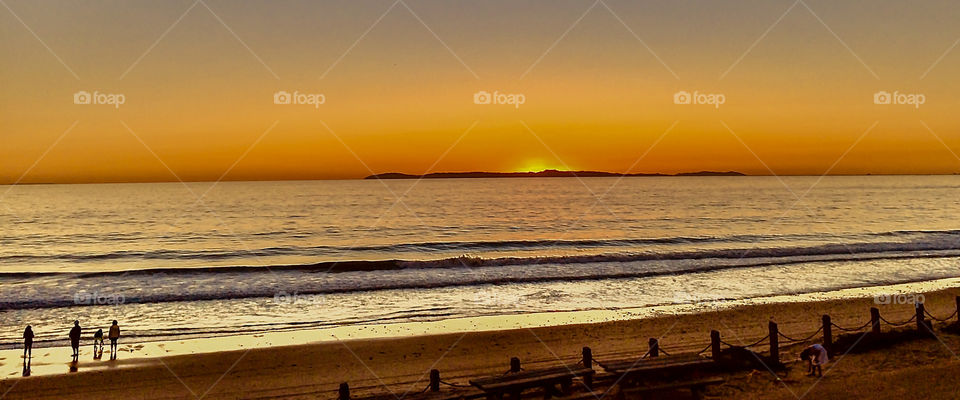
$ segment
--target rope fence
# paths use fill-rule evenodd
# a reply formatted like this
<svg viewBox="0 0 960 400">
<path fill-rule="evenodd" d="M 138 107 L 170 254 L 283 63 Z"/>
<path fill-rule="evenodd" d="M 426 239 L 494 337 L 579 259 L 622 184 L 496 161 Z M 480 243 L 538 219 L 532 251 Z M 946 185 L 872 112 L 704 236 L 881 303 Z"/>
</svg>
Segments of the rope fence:
<svg viewBox="0 0 960 400">
<path fill-rule="evenodd" d="M 881 316 L 880 315 L 880 320 L 889 325 L 898 327 L 906 325 L 916 320 L 916 316 L 914 316 L 907 320 L 899 323 L 892 322 L 887 320 Z"/>
<path fill-rule="evenodd" d="M 783 332 L 778 332 L 778 334 L 789 342 L 806 342 L 812 339 L 823 331 L 823 327 L 821 326 L 818 330 L 806 337 L 802 339 L 795 339 L 782 333 Z"/>
<path fill-rule="evenodd" d="M 944 318 L 938 318 L 936 317 L 928 311 L 924 310 L 925 314 L 931 318 L 932 319 L 941 322 L 946 322 L 956 316 L 957 316 L 958 310 L 954 310 L 954 312 L 948 316 Z"/>
<path fill-rule="evenodd" d="M 724 357 L 721 346 L 738 349 L 752 348 L 767 342 L 769 347 L 768 359 L 779 364 L 780 344 L 794 344 L 815 341 L 818 335 L 822 335 L 822 344 L 829 349 L 834 345 L 834 332 L 854 332 L 877 335 L 882 333 L 881 324 L 896 327 L 901 327 L 916 322 L 918 333 L 922 335 L 932 335 L 931 321 L 948 322 L 953 318 L 958 317 L 956 325 L 960 326 L 960 296 L 956 297 L 957 306 L 956 310 L 948 316 L 941 318 L 936 317 L 924 308 L 924 304 L 920 302 L 915 304 L 916 314 L 903 322 L 891 321 L 881 316 L 878 308 L 874 307 L 870 308 L 870 320 L 855 327 L 846 327 L 832 322 L 829 315 L 822 315 L 822 324 L 817 330 L 802 337 L 796 337 L 780 332 L 776 323 L 772 319 L 769 323 L 769 334 L 749 344 L 734 344 L 720 339 L 720 331 L 711 331 L 711 345 L 702 349 L 696 354 L 700 355 L 711 351 L 710 358 Z M 928 315 L 929 321 L 923 317 Z M 738 357 L 734 353 L 732 357 Z"/>
<path fill-rule="evenodd" d="M 470 385 L 458 384 L 447 382 L 443 380 L 440 380 L 439 382 L 444 385 L 457 388 L 463 388 L 470 387 Z"/>
<path fill-rule="evenodd" d="M 739 348 L 746 348 L 753 347 L 757 345 L 762 343 L 770 338 L 770 337 L 769 333 L 768 335 L 751 344 L 745 345 L 737 345 L 731 344 L 721 340 L 721 343 L 730 347 Z"/>
<path fill-rule="evenodd" d="M 710 343 L 695 353 L 685 349 L 668 351 L 660 346 L 658 338 L 650 338 L 648 342 L 648 350 L 637 359 L 635 351 L 619 351 L 608 354 L 604 357 L 625 358 L 608 363 L 593 357 L 590 347 L 582 348 L 582 358 L 575 364 L 580 370 L 593 369 L 596 362 L 604 367 L 626 362 L 630 363 L 653 362 L 659 364 L 670 360 L 654 361 L 661 356 L 673 357 L 675 352 L 678 357 L 696 357 L 705 355 L 717 361 L 731 357 L 735 359 L 743 356 L 736 353 L 730 354 L 722 352 L 724 346 L 736 349 L 748 349 L 765 343 L 769 344 L 769 355 L 762 356 L 769 362 L 780 364 L 780 345 L 785 344 L 809 343 L 821 335 L 823 345 L 832 356 L 832 349 L 834 345 L 842 346 L 844 339 L 842 335 L 839 342 L 834 342 L 834 329 L 843 332 L 860 332 L 870 328 L 864 335 L 871 333 L 877 335 L 881 333 L 881 324 L 899 328 L 916 322 L 918 334 L 930 336 L 933 332 L 931 321 L 948 322 L 955 318 L 956 322 L 946 329 L 956 329 L 960 324 L 960 296 L 956 296 L 957 308 L 948 316 L 940 318 L 927 311 L 922 303 L 915 304 L 916 312 L 911 318 L 900 322 L 891 321 L 883 317 L 875 306 L 870 309 L 870 320 L 863 324 L 855 327 L 845 327 L 832 322 L 829 315 L 822 315 L 822 323 L 817 330 L 802 337 L 796 337 L 780 332 L 776 323 L 771 320 L 768 324 L 769 334 L 749 344 L 733 344 L 721 339 L 720 331 L 714 330 L 710 332 Z M 415 392 L 418 396 L 423 393 L 440 391 L 440 385 L 453 388 L 469 388 L 476 385 L 473 380 L 468 384 L 459 384 L 440 379 L 440 372 L 434 368 L 430 373 L 430 383 L 420 391 Z M 531 373 L 534 377 L 542 371 L 538 370 L 527 372 L 521 367 L 519 358 L 514 357 L 510 359 L 510 369 L 502 374 L 503 379 L 531 379 Z M 346 383 L 342 383 L 339 392 L 338 400 L 350 400 L 349 387 Z M 565 365 L 571 365 L 561 359 L 556 359 Z M 590 383 L 585 380 L 585 384 L 589 387 Z M 591 373 L 589 380 L 593 379 Z"/>
<path fill-rule="evenodd" d="M 864 324 L 856 328 L 845 328 L 841 326 L 834 323 L 832 323 L 832 326 L 842 331 L 847 332 L 856 332 L 862 330 L 867 327 L 871 325 L 873 321 L 869 321 Z"/>
<path fill-rule="evenodd" d="M 700 355 L 701 355 L 712 348 L 712 344 L 713 343 L 709 344 L 701 350 L 695 354 Z"/>
</svg>

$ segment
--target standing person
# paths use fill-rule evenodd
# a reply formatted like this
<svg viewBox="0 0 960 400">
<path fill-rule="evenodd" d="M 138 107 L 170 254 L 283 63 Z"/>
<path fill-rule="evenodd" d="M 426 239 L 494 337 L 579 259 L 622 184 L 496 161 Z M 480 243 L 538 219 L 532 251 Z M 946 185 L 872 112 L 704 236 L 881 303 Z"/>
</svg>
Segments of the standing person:
<svg viewBox="0 0 960 400">
<path fill-rule="evenodd" d="M 24 358 L 32 358 L 32 347 L 34 336 L 35 336 L 33 332 L 32 327 L 28 325 L 25 329 L 23 334 L 24 344 Z"/>
<path fill-rule="evenodd" d="M 79 353 L 79 346 L 81 335 L 82 330 L 80 326 L 79 321 L 75 321 L 74 326 L 71 330 L 69 334 L 70 339 L 73 352 L 73 358 L 77 360 Z"/>
<path fill-rule="evenodd" d="M 116 320 L 112 320 L 112 326 L 110 327 L 108 336 L 111 342 L 111 359 L 116 359 L 117 343 L 120 336 L 120 329 Z"/>
</svg>

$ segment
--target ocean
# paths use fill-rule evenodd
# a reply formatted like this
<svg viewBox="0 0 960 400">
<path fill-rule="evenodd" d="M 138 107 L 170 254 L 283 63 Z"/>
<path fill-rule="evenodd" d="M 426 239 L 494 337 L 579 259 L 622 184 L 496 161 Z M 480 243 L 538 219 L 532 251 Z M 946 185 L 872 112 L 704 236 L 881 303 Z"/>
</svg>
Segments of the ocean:
<svg viewBox="0 0 960 400">
<path fill-rule="evenodd" d="M 636 308 L 705 302 L 739 301 L 774 296 L 919 282 L 960 276 L 960 176 L 837 176 L 827 177 L 685 177 L 456 179 L 50 185 L 0 186 L 0 349 L 18 346 L 25 325 L 33 325 L 39 347 L 61 345 L 74 319 L 89 327 L 120 320 L 127 343 L 367 324 L 383 324 L 495 315 Z"/>
</svg>

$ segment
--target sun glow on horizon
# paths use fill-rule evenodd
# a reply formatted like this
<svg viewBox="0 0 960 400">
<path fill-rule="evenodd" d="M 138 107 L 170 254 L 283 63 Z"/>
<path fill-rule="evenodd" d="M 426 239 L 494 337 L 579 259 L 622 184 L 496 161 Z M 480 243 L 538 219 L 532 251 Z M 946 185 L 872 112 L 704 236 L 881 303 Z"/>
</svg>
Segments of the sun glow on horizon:
<svg viewBox="0 0 960 400">
<path fill-rule="evenodd" d="M 519 167 L 510 172 L 541 172 L 547 170 L 576 170 L 573 168 L 557 161 L 553 161 L 540 159 L 531 159 L 526 161 Z"/>
<path fill-rule="evenodd" d="M 57 3 L 18 1 L 10 10 L 29 17 L 30 30 L 5 9 L 0 15 L 7 29 L 0 50 L 10 61 L 0 71 L 5 89 L 0 97 L 0 184 L 270 180 L 361 179 L 376 172 L 539 172 L 545 170 L 665 173 L 702 171 L 736 171 L 752 175 L 958 174 L 960 120 L 953 117 L 960 100 L 960 51 L 950 51 L 960 9 L 954 2 L 872 2 L 868 13 L 859 2 L 828 2 L 823 5 L 824 20 L 850 21 L 834 36 L 807 12 L 787 12 L 776 2 L 701 2 L 693 13 L 681 2 L 625 2 L 615 10 L 622 19 L 568 2 L 419 2 L 414 8 L 421 22 L 402 7 L 384 10 L 367 2 L 246 3 L 218 8 L 229 30 L 195 10 L 185 14 L 179 2 L 124 2 L 124 7 L 96 1 Z M 923 105 L 883 103 L 874 97 L 883 93 L 925 96 Z M 723 105 L 684 103 L 682 95 L 723 95 Z M 123 104 L 84 103 L 82 93 L 123 96 Z M 324 98 L 322 103 L 285 103 L 274 96 L 284 93 Z M 525 96 L 523 105 L 500 104 L 482 93 Z M 780 15 L 784 21 L 758 41 L 758 36 Z M 647 49 L 631 33 L 640 27 Z M 179 14 L 185 19 L 171 28 L 169 19 Z M 573 31 L 568 28 L 577 15 L 584 18 Z M 280 30 L 263 16 L 284 21 Z"/>
</svg>

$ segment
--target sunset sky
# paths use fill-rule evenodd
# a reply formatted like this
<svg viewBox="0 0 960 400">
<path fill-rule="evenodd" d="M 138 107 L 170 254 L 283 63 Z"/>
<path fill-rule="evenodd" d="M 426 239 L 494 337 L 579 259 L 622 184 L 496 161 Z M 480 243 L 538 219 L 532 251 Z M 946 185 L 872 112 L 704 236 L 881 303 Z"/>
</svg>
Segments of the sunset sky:
<svg viewBox="0 0 960 400">
<path fill-rule="evenodd" d="M 960 73 L 960 3 L 953 1 L 645 1 L 595 0 L 489 1 L 412 0 L 328 1 L 115 1 L 3 0 L 0 9 L 0 86 L 0 183 L 161 181 L 356 178 L 382 172 L 497 171 L 564 169 L 670 173 L 703 170 L 735 170 L 751 174 L 960 173 Z M 275 91 L 324 94 L 323 105 L 274 104 Z M 726 101 L 719 106 L 673 103 L 678 91 L 722 94 Z M 73 104 L 77 91 L 123 94 L 123 105 Z M 523 105 L 474 104 L 474 94 L 482 91 L 524 95 Z M 881 91 L 923 95 L 923 105 L 874 104 L 874 94 Z"/>
</svg>

